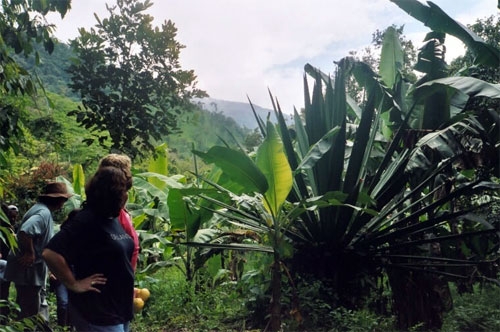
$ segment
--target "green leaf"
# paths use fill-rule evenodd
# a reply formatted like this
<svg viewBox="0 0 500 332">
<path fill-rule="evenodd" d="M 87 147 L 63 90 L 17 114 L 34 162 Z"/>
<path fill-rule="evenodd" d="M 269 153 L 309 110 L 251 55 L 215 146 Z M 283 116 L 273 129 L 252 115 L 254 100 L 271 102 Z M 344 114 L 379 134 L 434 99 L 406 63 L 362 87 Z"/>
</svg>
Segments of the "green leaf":
<svg viewBox="0 0 500 332">
<path fill-rule="evenodd" d="M 443 86 L 455 89 L 471 97 L 487 97 L 496 99 L 500 98 L 500 84 L 494 84 L 486 82 L 482 80 L 471 77 L 448 77 L 434 80 L 421 84 L 417 89 L 421 94 L 420 96 L 424 98 L 434 93 L 438 89 Z"/>
<path fill-rule="evenodd" d="M 334 138 L 340 130 L 340 127 L 337 126 L 329 131 L 317 142 L 309 148 L 309 150 L 300 163 L 295 171 L 296 172 L 302 170 L 311 169 L 316 163 L 320 159 L 329 151 L 333 143 Z"/>
<path fill-rule="evenodd" d="M 73 168 L 73 189 L 75 193 L 84 196 L 85 176 L 82 165 L 80 164 L 75 164 Z"/>
<path fill-rule="evenodd" d="M 359 181 L 361 181 L 361 174 L 364 174 L 364 170 L 366 166 L 365 162 L 367 161 L 366 154 L 370 153 L 372 148 L 373 140 L 370 141 L 370 134 L 372 126 L 375 109 L 374 101 L 375 97 L 375 93 L 370 90 L 369 92 L 369 98 L 363 111 L 360 123 L 357 130 L 344 180 L 344 192 L 352 192 L 357 186 Z"/>
<path fill-rule="evenodd" d="M 396 82 L 396 78 L 400 71 L 403 65 L 403 59 L 404 55 L 397 31 L 394 27 L 388 27 L 384 35 L 383 42 L 380 59 L 379 73 L 383 82 L 390 88 L 392 88 Z"/>
<path fill-rule="evenodd" d="M 231 250 L 252 251 L 268 253 L 273 253 L 275 250 L 271 247 L 259 244 L 243 244 L 239 243 L 231 244 L 206 243 L 188 242 L 183 244 L 185 244 L 189 246 L 196 247 L 215 249 Z"/>
<path fill-rule="evenodd" d="M 293 181 L 292 172 L 285 153 L 282 142 L 273 124 L 268 121 L 267 126 L 267 134 L 265 139 L 259 147 L 257 152 L 256 163 L 259 168 L 265 176 L 269 185 L 268 189 L 264 195 L 266 199 L 264 203 L 267 209 L 273 216 L 277 216 L 278 212 L 291 190 Z"/>
<path fill-rule="evenodd" d="M 139 191 L 145 191 L 151 195 L 152 197 L 156 197 L 161 201 L 165 201 L 167 198 L 167 194 L 165 191 L 161 190 L 153 185 L 143 178 L 142 178 L 139 173 L 137 176 L 133 177 L 134 190 Z"/>
<path fill-rule="evenodd" d="M 180 174 L 174 175 L 169 177 L 161 174 L 149 172 L 142 173 L 136 174 L 136 177 L 140 177 L 145 179 L 154 187 L 161 191 L 162 191 L 168 188 L 182 188 L 186 180 L 185 176 Z M 135 181 L 134 184 L 135 186 Z"/>
<path fill-rule="evenodd" d="M 149 172 L 155 173 L 167 176 L 168 174 L 168 154 L 167 145 L 168 144 L 164 143 L 159 146 L 155 148 L 156 155 L 149 158 L 147 166 Z M 148 181 L 160 189 L 164 189 L 165 183 L 154 177 L 148 177 Z"/>
<path fill-rule="evenodd" d="M 180 189 L 170 189 L 169 192 L 167 202 L 169 209 L 170 213 L 170 217 L 171 229 L 175 231 L 185 231 L 188 241 L 194 238 L 200 226 L 200 222 L 201 220 L 198 214 L 190 208 L 183 198 L 184 196 Z"/>
<path fill-rule="evenodd" d="M 192 152 L 208 163 L 215 163 L 230 178 L 244 187 L 249 192 L 265 193 L 269 187 L 266 178 L 256 165 L 244 152 L 233 150 L 229 148 L 218 146 L 214 146 L 205 153 L 195 150 Z"/>
<path fill-rule="evenodd" d="M 166 143 L 163 143 L 155 148 L 155 153 L 157 154 L 156 158 L 150 158 L 148 162 L 148 171 L 164 175 L 168 175 L 168 147 Z"/>
</svg>

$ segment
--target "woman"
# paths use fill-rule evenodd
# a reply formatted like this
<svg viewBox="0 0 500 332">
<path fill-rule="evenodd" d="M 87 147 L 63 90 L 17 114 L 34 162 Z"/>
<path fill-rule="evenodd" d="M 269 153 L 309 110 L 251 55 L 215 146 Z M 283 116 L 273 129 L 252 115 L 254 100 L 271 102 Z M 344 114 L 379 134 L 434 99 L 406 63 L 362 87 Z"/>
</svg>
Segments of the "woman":
<svg viewBox="0 0 500 332">
<path fill-rule="evenodd" d="M 123 207 L 118 218 L 120 223 L 126 232 L 130 235 L 134 242 L 134 249 L 131 261 L 132 266 L 135 272 L 137 264 L 138 256 L 140 249 L 139 239 L 136 230 L 134 229 L 131 217 L 127 211 Z M 126 175 L 130 182 L 130 187 L 132 184 L 131 160 L 128 156 L 120 154 L 116 154 L 112 153 L 114 154 L 109 154 L 100 160 L 99 164 L 99 168 L 108 166 L 120 168 Z"/>
<path fill-rule="evenodd" d="M 73 324 L 77 331 L 114 332 L 123 332 L 128 330 L 128 322 L 133 318 L 133 299 L 134 273 L 131 263 L 131 259 L 134 248 L 134 242 L 119 223 L 118 216 L 127 199 L 127 192 L 130 187 L 130 181 L 121 169 L 114 167 L 101 167 L 87 184 L 85 188 L 87 199 L 82 209 L 71 219 L 65 222 L 61 229 L 51 240 L 43 252 L 43 257 L 55 277 L 64 284 L 69 291 L 69 299 Z"/>
</svg>

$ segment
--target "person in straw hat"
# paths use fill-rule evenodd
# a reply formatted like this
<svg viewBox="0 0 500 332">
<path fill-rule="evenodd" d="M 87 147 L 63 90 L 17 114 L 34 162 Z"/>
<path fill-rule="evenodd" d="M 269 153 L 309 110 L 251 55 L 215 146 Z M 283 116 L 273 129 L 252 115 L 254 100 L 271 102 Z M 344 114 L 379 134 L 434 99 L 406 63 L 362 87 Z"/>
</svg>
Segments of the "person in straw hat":
<svg viewBox="0 0 500 332">
<path fill-rule="evenodd" d="M 42 251 L 53 235 L 54 225 L 52 213 L 62 208 L 64 204 L 71 196 L 64 182 L 51 182 L 46 184 L 38 198 L 38 200 L 24 215 L 21 221 L 17 234 L 18 248 L 9 252 L 4 278 L 14 283 L 16 288 L 16 301 L 20 308 L 19 319 L 32 316 L 39 314 L 41 301 L 40 297 L 41 289 L 45 287 L 47 272 L 47 267 L 42 257 Z"/>
</svg>

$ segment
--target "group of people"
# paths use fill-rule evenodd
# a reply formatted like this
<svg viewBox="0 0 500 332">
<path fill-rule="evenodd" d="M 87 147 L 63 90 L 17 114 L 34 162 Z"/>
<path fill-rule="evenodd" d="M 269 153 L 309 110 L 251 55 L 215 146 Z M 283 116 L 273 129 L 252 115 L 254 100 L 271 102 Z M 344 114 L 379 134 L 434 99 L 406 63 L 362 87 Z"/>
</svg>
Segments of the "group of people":
<svg viewBox="0 0 500 332">
<path fill-rule="evenodd" d="M 54 222 L 51 213 L 62 208 L 64 204 L 71 196 L 65 184 L 60 182 L 48 183 L 40 195 L 37 203 L 28 210 L 22 219 L 17 234 L 18 248 L 9 252 L 4 278 L 8 282 L 13 282 L 17 292 L 16 301 L 20 308 L 19 318 L 35 316 L 41 312 L 42 291 L 45 287 L 49 270 L 51 280 L 56 281 L 58 308 L 58 323 L 71 325 L 78 331 L 128 332 L 133 315 L 134 276 L 139 250 L 139 241 L 130 216 L 124 208 L 128 198 L 128 191 L 132 185 L 131 162 L 126 155 L 112 154 L 102 159 L 96 172 L 85 185 L 86 198 L 81 207 L 71 212 L 61 226 L 59 231 L 54 235 Z"/>
</svg>

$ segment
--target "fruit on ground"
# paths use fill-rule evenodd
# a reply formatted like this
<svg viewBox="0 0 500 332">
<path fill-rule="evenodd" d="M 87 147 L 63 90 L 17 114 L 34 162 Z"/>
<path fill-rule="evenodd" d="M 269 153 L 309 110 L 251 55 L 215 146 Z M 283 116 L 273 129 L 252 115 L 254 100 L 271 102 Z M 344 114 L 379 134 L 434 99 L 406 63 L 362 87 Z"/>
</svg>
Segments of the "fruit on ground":
<svg viewBox="0 0 500 332">
<path fill-rule="evenodd" d="M 150 296 L 150 292 L 147 288 L 143 288 L 139 290 L 137 294 L 137 297 L 142 299 L 144 302 L 148 300 Z"/>
<path fill-rule="evenodd" d="M 144 305 L 144 301 L 140 298 L 136 297 L 138 298 L 134 298 L 133 303 L 134 312 L 137 313 L 141 311 L 143 309 Z"/>
</svg>

